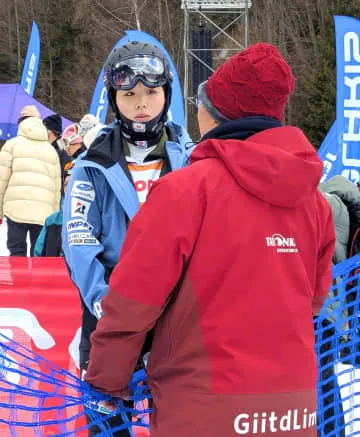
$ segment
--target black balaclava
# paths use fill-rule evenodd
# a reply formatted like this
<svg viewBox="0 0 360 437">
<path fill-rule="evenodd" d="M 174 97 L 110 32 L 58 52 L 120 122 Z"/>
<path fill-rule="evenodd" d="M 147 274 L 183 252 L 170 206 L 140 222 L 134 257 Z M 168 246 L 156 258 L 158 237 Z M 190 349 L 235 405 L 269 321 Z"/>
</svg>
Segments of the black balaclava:
<svg viewBox="0 0 360 437">
<path fill-rule="evenodd" d="M 164 86 L 165 102 L 164 107 L 161 113 L 153 119 L 146 122 L 142 122 L 132 121 L 119 112 L 117 105 L 115 112 L 120 124 L 120 128 L 123 136 L 129 143 L 146 148 L 151 147 L 159 143 L 162 137 L 165 124 L 167 120 L 167 113 L 170 105 L 171 95 L 171 88 L 168 84 Z M 112 90 L 114 94 L 114 101 L 116 101 L 116 91 Z"/>
</svg>

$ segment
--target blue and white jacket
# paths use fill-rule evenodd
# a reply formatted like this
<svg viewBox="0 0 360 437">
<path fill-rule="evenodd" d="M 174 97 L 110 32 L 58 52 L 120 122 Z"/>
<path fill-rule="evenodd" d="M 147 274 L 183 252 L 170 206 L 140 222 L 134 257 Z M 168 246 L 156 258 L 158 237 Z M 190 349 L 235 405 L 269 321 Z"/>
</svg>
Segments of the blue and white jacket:
<svg viewBox="0 0 360 437">
<path fill-rule="evenodd" d="M 119 125 L 116 125 L 107 135 L 97 138 L 86 154 L 76 162 L 66 192 L 63 209 L 63 225 L 62 230 L 63 252 L 73 281 L 78 288 L 83 300 L 90 312 L 98 318 L 102 316 L 101 301 L 108 289 L 108 279 L 119 258 L 120 251 L 125 237 L 128 223 L 134 216 L 139 208 L 139 201 L 121 146 L 121 134 Z M 194 145 L 187 133 L 182 127 L 170 121 L 167 125 L 168 140 L 165 146 L 168 162 L 168 171 L 176 170 L 187 165 Z"/>
</svg>

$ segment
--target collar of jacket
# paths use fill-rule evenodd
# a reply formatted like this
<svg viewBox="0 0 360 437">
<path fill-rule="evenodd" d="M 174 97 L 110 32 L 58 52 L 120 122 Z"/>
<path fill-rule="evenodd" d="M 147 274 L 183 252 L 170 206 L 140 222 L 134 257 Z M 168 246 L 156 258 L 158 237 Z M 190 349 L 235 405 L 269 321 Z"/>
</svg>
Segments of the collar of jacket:
<svg viewBox="0 0 360 437">
<path fill-rule="evenodd" d="M 282 126 L 282 124 L 279 120 L 269 117 L 247 117 L 225 122 L 220 124 L 215 128 L 206 133 L 201 139 L 201 141 L 208 139 L 234 139 L 245 140 L 255 134 L 268 129 Z"/>
<path fill-rule="evenodd" d="M 121 133 L 120 126 L 116 123 L 112 129 L 108 130 L 102 135 L 97 138 L 88 150 L 86 154 L 83 158 L 84 160 L 94 162 L 106 168 L 109 168 L 115 164 L 121 162 L 124 158 L 124 154 L 122 145 L 123 139 Z M 165 149 L 166 153 L 169 158 L 172 170 L 178 169 L 184 165 L 184 157 L 186 153 L 189 154 L 191 149 L 187 150 L 189 143 L 193 144 L 188 136 L 185 135 L 179 126 L 169 123 L 167 126 L 167 131 L 168 139 L 165 143 Z"/>
</svg>

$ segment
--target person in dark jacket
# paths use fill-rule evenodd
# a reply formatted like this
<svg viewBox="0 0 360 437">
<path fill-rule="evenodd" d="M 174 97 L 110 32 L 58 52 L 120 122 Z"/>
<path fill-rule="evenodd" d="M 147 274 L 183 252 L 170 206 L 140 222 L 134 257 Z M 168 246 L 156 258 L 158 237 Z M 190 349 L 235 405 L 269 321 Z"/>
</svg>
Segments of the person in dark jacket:
<svg viewBox="0 0 360 437">
<path fill-rule="evenodd" d="M 191 154 L 191 165 L 155 182 L 146 203 L 130 224 L 118 263 L 111 274 L 108 292 L 102 301 L 103 314 L 91 339 L 90 363 L 85 379 L 95 388 L 116 398 L 128 397 L 128 385 L 148 331 L 154 330 L 147 372 L 153 399 L 153 413 L 150 419 L 151 437 L 210 437 L 246 435 L 268 437 L 285 436 L 316 437 L 316 392 L 317 370 L 312 319 L 326 299 L 331 282 L 331 260 L 336 242 L 330 206 L 318 190 L 323 166 L 314 149 L 300 129 L 282 124 L 286 102 L 295 85 L 291 69 L 274 46 L 264 43 L 252 46 L 227 60 L 199 89 L 198 119 L 202 140 Z"/>
<path fill-rule="evenodd" d="M 34 256 L 53 257 L 63 256 L 61 234 L 63 217 L 62 204 L 60 210 L 54 213 L 47 218 L 38 238 L 37 238 L 34 250 Z M 70 178 L 74 161 L 65 164 L 65 168 L 63 172 L 64 176 L 63 187 L 64 185 L 64 192 L 66 192 L 67 185 Z"/>
<path fill-rule="evenodd" d="M 83 141 L 83 137 L 79 134 L 78 129 L 78 125 L 74 123 L 68 126 L 64 131 L 62 136 L 62 140 L 64 144 L 64 149 L 67 154 L 71 160 L 74 160 L 87 151 L 87 147 L 85 145 Z"/>
<path fill-rule="evenodd" d="M 56 150 L 59 156 L 61 172 L 61 180 L 64 181 L 64 168 L 67 163 L 71 162 L 71 158 L 68 155 L 63 149 L 63 145 L 61 140 L 62 130 L 62 120 L 60 114 L 53 114 L 43 119 L 43 123 L 47 129 L 48 135 L 48 139 L 50 143 Z M 63 184 L 62 186 L 62 196 L 64 193 Z"/>
</svg>

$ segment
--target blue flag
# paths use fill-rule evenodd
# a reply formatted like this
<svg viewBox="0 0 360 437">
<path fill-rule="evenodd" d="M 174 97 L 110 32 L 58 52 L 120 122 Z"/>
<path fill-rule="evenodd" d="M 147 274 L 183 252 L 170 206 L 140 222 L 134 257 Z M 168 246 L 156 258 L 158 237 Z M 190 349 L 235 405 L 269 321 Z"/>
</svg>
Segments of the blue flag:
<svg viewBox="0 0 360 437">
<path fill-rule="evenodd" d="M 27 93 L 31 96 L 33 96 L 36 84 L 39 65 L 40 57 L 40 39 L 39 32 L 37 24 L 34 21 L 32 24 L 32 30 L 29 42 L 25 61 L 21 81 L 21 85 Z"/>
<path fill-rule="evenodd" d="M 319 155 L 324 162 L 324 167 L 323 180 L 333 176 L 341 174 L 353 182 L 360 182 L 360 21 L 351 17 L 339 16 L 335 16 L 336 52 L 336 74 L 337 78 L 336 107 L 336 121 L 333 125 L 323 143 L 319 151 Z"/>
<path fill-rule="evenodd" d="M 108 110 L 108 106 L 107 93 L 103 80 L 104 74 L 104 66 L 102 68 L 99 75 L 97 81 L 92 98 L 90 106 L 89 113 L 94 115 L 98 119 L 100 123 L 105 124 Z M 114 49 L 128 42 L 128 37 L 123 37 L 117 42 L 113 48 Z"/>
<path fill-rule="evenodd" d="M 162 44 L 155 38 L 145 32 L 129 30 L 125 32 L 126 36 L 120 39 L 114 47 L 115 48 L 132 41 L 138 41 L 147 42 L 155 45 L 161 49 L 169 62 L 173 76 L 172 99 L 168 114 L 168 119 L 181 125 L 185 124 L 184 104 L 181 86 L 175 66 L 169 54 Z M 108 105 L 106 90 L 103 83 L 104 69 L 103 67 L 98 78 L 92 99 L 89 112 L 97 117 L 101 123 L 105 124 L 107 115 Z"/>
</svg>

